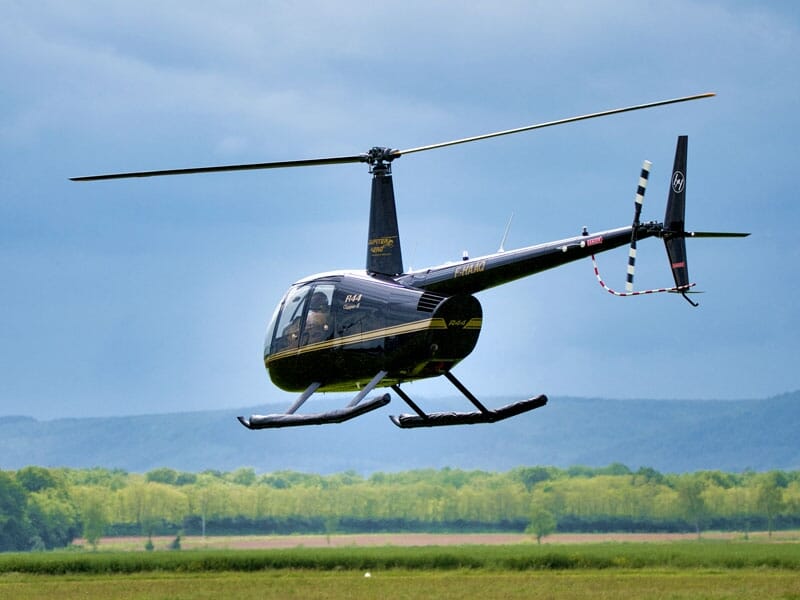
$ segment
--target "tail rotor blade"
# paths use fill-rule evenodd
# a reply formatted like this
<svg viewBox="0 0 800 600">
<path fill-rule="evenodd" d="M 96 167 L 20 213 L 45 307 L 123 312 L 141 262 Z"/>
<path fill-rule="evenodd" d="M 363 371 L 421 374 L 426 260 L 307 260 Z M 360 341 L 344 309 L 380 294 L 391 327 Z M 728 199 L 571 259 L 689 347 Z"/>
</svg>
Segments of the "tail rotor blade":
<svg viewBox="0 0 800 600">
<path fill-rule="evenodd" d="M 635 270 L 635 265 L 637 250 L 637 228 L 640 223 L 640 217 L 645 193 L 650 171 L 652 164 L 650 161 L 644 160 L 641 171 L 635 199 L 635 210 L 632 231 L 631 243 L 629 252 L 626 287 L 626 292 L 632 292 Z"/>
</svg>

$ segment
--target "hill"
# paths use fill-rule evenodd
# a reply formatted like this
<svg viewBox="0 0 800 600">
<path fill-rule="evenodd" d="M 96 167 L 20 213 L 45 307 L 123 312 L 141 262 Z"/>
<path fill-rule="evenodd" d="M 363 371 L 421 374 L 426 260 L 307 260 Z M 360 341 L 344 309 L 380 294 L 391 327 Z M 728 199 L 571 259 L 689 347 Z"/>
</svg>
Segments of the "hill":
<svg viewBox="0 0 800 600">
<path fill-rule="evenodd" d="M 353 470 L 366 475 L 373 472 L 445 467 L 502 471 L 521 465 L 603 466 L 617 461 L 635 469 L 643 465 L 665 472 L 682 472 L 706 469 L 734 470 L 800 469 L 800 444 L 796 443 L 800 425 L 800 391 L 767 399 L 739 401 L 677 401 L 552 398 L 546 407 L 498 424 L 400 431 L 389 422 L 387 415 L 405 411 L 396 398 L 389 407 L 344 424 L 252 432 L 242 427 L 234 418 L 238 414 L 277 412 L 283 407 L 275 406 L 186 413 L 105 418 L 84 418 L 45 420 L 16 416 L 0 417 L 0 469 L 13 470 L 27 465 L 118 468 L 137 473 L 164 466 L 194 472 L 210 469 L 228 471 L 248 465 L 260 472 L 292 470 L 325 474 Z M 450 401 L 424 402 L 446 410 L 452 407 Z M 487 403 L 497 407 L 511 400 L 498 397 Z M 322 399 L 314 410 L 329 403 Z"/>
</svg>

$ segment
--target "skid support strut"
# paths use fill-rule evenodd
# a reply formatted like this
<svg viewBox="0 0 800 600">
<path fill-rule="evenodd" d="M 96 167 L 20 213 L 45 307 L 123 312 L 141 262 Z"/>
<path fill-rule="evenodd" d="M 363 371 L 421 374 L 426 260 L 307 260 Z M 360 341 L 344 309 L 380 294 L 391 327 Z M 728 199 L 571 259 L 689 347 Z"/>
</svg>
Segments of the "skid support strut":
<svg viewBox="0 0 800 600">
<path fill-rule="evenodd" d="M 241 416 L 237 418 L 241 424 L 250 429 L 281 428 L 285 427 L 334 423 L 340 423 L 387 405 L 390 401 L 389 393 L 361 402 L 380 382 L 387 375 L 387 371 L 380 371 L 353 399 L 345 408 L 321 413 L 309 414 L 296 414 L 296 412 L 305 402 L 321 385 L 320 383 L 312 383 L 285 413 L 262 415 L 251 415 L 249 419 Z"/>
<path fill-rule="evenodd" d="M 450 372 L 446 372 L 445 376 L 478 410 L 474 412 L 450 412 L 426 413 L 404 392 L 395 384 L 391 388 L 407 403 L 416 414 L 405 414 L 389 417 L 394 424 L 402 428 L 430 427 L 465 424 L 492 423 L 544 406 L 547 402 L 547 397 L 542 395 L 498 408 L 493 410 L 487 408 Z"/>
</svg>

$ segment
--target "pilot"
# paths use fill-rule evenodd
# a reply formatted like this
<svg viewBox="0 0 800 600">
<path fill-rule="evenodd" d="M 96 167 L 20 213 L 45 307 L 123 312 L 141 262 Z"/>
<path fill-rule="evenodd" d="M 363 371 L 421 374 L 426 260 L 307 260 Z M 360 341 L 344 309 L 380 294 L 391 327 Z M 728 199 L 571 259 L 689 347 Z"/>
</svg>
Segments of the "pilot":
<svg viewBox="0 0 800 600">
<path fill-rule="evenodd" d="M 326 340 L 328 338 L 330 309 L 327 296 L 321 292 L 315 292 L 310 298 L 305 330 L 308 344 Z"/>
</svg>

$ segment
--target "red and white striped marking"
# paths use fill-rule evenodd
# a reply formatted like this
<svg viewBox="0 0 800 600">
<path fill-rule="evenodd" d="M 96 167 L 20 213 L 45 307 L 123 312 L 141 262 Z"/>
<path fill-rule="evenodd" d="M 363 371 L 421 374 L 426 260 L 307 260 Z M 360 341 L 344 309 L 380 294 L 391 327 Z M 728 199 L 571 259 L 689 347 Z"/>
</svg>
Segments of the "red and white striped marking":
<svg viewBox="0 0 800 600">
<path fill-rule="evenodd" d="M 601 287 L 611 294 L 616 296 L 623 297 L 643 295 L 657 293 L 669 292 L 674 293 L 680 293 L 685 292 L 696 285 L 694 282 L 683 286 L 675 286 L 667 288 L 649 289 L 650 290 L 620 292 L 608 287 L 604 282 L 600 275 L 596 260 L 593 253 L 591 256 L 595 275 Z"/>
</svg>

